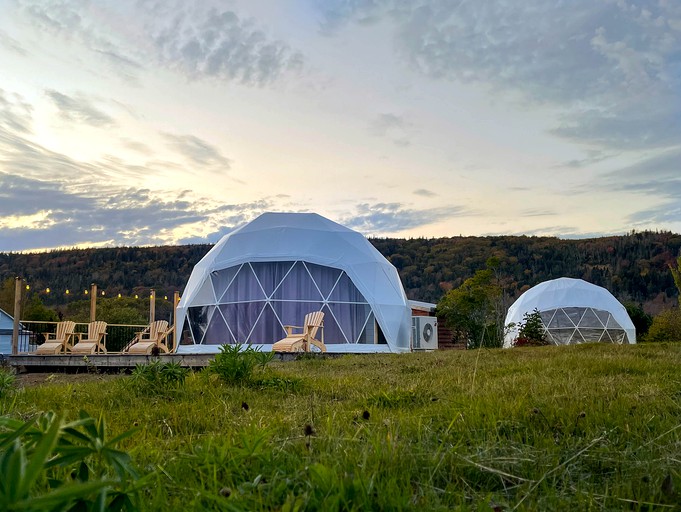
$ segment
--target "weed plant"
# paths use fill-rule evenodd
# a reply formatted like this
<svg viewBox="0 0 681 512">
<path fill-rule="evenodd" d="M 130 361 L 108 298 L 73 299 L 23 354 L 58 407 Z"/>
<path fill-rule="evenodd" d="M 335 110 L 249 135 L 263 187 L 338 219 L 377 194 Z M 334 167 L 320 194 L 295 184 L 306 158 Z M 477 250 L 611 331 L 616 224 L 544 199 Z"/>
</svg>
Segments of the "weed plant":
<svg viewBox="0 0 681 512">
<path fill-rule="evenodd" d="M 133 371 L 129 383 L 132 390 L 138 394 L 157 395 L 171 394 L 183 386 L 187 376 L 191 371 L 187 368 L 183 368 L 179 363 L 169 362 L 154 361 L 144 365 L 138 364 Z"/>
<path fill-rule="evenodd" d="M 114 381 L 31 387 L 0 401 L 0 412 L 19 419 L 52 409 L 69 420 L 73 403 L 108 418 L 113 436 L 139 426 L 137 435 L 120 440 L 120 450 L 129 452 L 135 465 L 146 470 L 153 482 L 141 491 L 140 508 L 148 510 L 679 510 L 681 479 L 681 377 L 681 344 L 660 343 L 629 346 L 591 345 L 426 353 L 357 355 L 330 359 L 265 363 L 267 371 L 253 364 L 249 377 L 224 383 L 221 378 L 206 378 L 203 372 L 187 375 L 182 391 L 172 400 L 132 393 L 126 375 Z M 255 383 L 269 376 L 303 383 L 293 393 L 285 386 L 262 386 Z M 240 367 L 233 361 L 222 361 L 217 368 Z"/>
<path fill-rule="evenodd" d="M 51 412 L 42 414 L 36 419 L 25 421 L 0 416 L 0 469 L 2 473 L 0 480 L 0 511 L 73 511 L 88 510 L 130 511 L 140 509 L 139 492 L 147 483 L 148 479 L 140 479 L 128 453 L 117 449 L 117 444 L 135 432 L 131 430 L 123 433 L 112 439 L 107 438 L 104 418 L 96 420 L 81 410 L 78 420 L 66 423 L 57 415 Z"/>
<path fill-rule="evenodd" d="M 0 398 L 5 396 L 15 389 L 15 376 L 12 370 L 8 368 L 4 368 L 0 367 Z"/>
<path fill-rule="evenodd" d="M 248 386 L 264 389 L 275 389 L 280 391 L 297 392 L 302 388 L 302 380 L 298 378 L 282 376 L 272 371 L 268 366 L 274 359 L 274 353 L 261 351 L 250 346 L 238 345 L 224 345 L 220 347 L 220 351 L 210 363 L 206 371 L 210 374 L 217 376 L 223 382 L 229 385 Z"/>
</svg>

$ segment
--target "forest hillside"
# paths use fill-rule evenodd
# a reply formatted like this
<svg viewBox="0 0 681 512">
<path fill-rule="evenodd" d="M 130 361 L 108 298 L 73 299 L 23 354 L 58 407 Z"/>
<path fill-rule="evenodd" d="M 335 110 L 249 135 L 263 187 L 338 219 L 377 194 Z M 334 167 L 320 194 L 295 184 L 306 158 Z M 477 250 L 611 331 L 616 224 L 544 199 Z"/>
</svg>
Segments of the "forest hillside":
<svg viewBox="0 0 681 512">
<path fill-rule="evenodd" d="M 669 269 L 681 252 L 681 235 L 669 232 L 633 232 L 627 235 L 588 239 L 560 239 L 553 237 L 515 236 L 424 238 L 401 239 L 395 238 L 374 238 L 369 240 L 398 270 L 409 299 L 436 302 L 449 290 L 458 286 L 477 271 L 484 268 L 488 259 L 494 257 L 498 262 L 497 271 L 509 295 L 513 298 L 539 282 L 560 277 L 580 278 L 607 288 L 621 301 L 641 304 L 648 313 L 656 314 L 676 303 L 677 292 Z M 210 249 L 212 245 L 187 245 L 183 246 L 130 247 L 60 250 L 38 253 L 0 253 L 0 282 L 18 276 L 25 278 L 33 291 L 41 291 L 41 298 L 46 305 L 57 306 L 83 297 L 84 291 L 94 282 L 108 296 L 146 294 L 153 287 L 161 295 L 183 290 L 193 267 Z"/>
</svg>

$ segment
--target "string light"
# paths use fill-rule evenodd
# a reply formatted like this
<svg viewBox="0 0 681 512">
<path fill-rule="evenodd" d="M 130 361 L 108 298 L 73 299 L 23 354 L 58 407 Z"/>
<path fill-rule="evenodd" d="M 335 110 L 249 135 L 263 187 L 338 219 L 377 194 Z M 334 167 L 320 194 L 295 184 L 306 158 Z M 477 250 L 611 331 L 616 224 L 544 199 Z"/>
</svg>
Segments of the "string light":
<svg viewBox="0 0 681 512">
<path fill-rule="evenodd" d="M 53 291 L 50 287 L 46 287 L 44 291 L 45 294 L 49 294 Z M 71 289 L 65 289 L 64 292 L 65 295 L 71 295 Z M 84 288 L 83 293 L 86 296 L 90 294 L 90 290 Z M 156 298 L 156 294 L 152 291 L 149 295 L 150 299 Z M 106 292 L 103 290 L 99 290 L 102 297 L 106 296 Z M 30 290 L 30 284 L 25 284 L 25 290 Z M 162 300 L 169 300 L 169 295 L 164 295 Z M 123 298 L 123 294 L 119 293 L 117 295 L 118 299 Z M 139 294 L 134 294 L 134 299 L 139 299 Z"/>
</svg>

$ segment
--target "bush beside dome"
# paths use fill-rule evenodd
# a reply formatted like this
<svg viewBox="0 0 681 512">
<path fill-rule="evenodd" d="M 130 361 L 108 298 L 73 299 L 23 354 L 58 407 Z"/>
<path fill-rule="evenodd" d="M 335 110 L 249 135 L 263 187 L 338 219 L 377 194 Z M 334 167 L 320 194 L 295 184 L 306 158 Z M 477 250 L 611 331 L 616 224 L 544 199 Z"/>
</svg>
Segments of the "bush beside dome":
<svg viewBox="0 0 681 512">
<path fill-rule="evenodd" d="M 300 213 L 266 213 L 224 236 L 193 269 L 177 311 L 178 325 L 184 327 L 177 333 L 180 352 L 217 352 L 221 344 L 249 343 L 268 350 L 274 342 L 285 337 L 284 325 L 299 325 L 306 313 L 319 310 L 324 312 L 325 342 L 329 351 L 350 352 L 410 351 L 411 311 L 396 269 L 361 234 L 316 214 Z"/>
</svg>

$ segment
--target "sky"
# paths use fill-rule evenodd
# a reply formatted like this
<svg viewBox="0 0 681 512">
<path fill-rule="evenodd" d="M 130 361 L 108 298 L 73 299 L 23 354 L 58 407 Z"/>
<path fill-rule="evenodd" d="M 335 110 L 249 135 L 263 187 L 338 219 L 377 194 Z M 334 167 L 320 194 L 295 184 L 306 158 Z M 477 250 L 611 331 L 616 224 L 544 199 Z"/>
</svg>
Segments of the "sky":
<svg viewBox="0 0 681 512">
<path fill-rule="evenodd" d="M 677 0 L 204 0 L 197 2 L 167 0 L 0 0 L 0 252 L 85 247 L 214 243 L 227 232 L 266 211 L 315 212 L 369 236 L 430 237 L 469 235 L 550 235 L 565 238 L 602 236 L 651 229 L 681 232 L 681 3 Z"/>
</svg>

